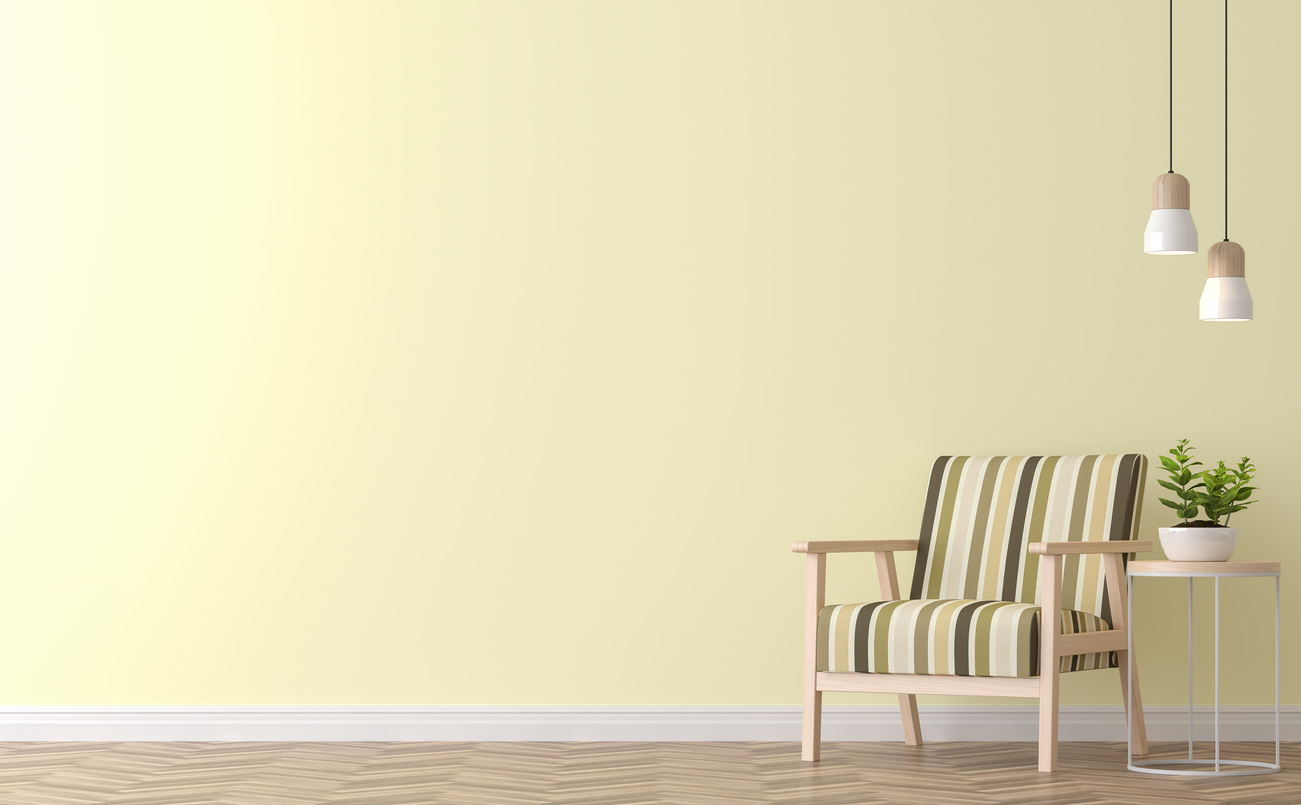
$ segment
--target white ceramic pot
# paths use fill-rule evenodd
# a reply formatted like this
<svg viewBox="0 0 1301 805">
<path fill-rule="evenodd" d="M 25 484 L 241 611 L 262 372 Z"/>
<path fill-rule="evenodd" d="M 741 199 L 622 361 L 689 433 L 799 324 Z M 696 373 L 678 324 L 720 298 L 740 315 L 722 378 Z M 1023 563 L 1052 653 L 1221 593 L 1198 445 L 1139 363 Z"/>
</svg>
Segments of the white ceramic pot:
<svg viewBox="0 0 1301 805">
<path fill-rule="evenodd" d="M 1238 534 L 1238 527 L 1173 527 L 1158 529 L 1161 545 L 1168 558 L 1173 561 L 1198 562 L 1216 562 L 1229 560 L 1235 550 Z"/>
</svg>

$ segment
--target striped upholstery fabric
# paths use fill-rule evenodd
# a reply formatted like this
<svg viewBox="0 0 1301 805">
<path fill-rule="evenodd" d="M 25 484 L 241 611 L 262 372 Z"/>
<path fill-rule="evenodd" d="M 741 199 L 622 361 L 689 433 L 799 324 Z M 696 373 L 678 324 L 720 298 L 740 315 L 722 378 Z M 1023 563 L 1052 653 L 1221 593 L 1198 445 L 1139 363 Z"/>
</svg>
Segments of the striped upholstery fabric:
<svg viewBox="0 0 1301 805">
<path fill-rule="evenodd" d="M 1039 557 L 1028 553 L 1028 543 L 1042 541 L 1129 540 L 1137 533 L 1147 462 L 1141 454 L 1114 455 L 1007 457 L 940 456 L 932 467 L 909 600 L 830 606 L 820 612 L 817 667 L 823 671 L 1022 677 L 1038 675 Z M 1101 557 L 1096 555 L 1063 557 L 1062 632 L 1073 633 L 1110 629 L 1108 600 Z M 1103 653 L 1062 658 L 1062 672 L 1115 666 L 1115 655 Z"/>
<path fill-rule="evenodd" d="M 1039 606 L 1020 603 L 959 600 L 905 600 L 828 606 L 820 612 L 818 632 L 818 671 L 1008 677 L 1027 677 L 1039 675 Z M 1109 630 L 1106 621 L 1089 613 L 1061 610 L 1062 631 L 1067 634 Z M 1114 667 L 1114 654 L 1108 652 L 1061 657 L 1062 672 Z"/>
<path fill-rule="evenodd" d="M 1138 454 L 1119 455 L 1024 457 L 942 457 L 933 462 L 910 599 L 962 599 L 1039 603 L 1038 556 L 1027 553 L 1027 544 L 1040 541 L 1132 540 L 1141 512 L 1141 494 L 1146 472 L 1146 458 Z M 1062 607 L 1109 618 L 1101 557 L 1095 556 L 1068 556 L 1063 563 Z"/>
</svg>

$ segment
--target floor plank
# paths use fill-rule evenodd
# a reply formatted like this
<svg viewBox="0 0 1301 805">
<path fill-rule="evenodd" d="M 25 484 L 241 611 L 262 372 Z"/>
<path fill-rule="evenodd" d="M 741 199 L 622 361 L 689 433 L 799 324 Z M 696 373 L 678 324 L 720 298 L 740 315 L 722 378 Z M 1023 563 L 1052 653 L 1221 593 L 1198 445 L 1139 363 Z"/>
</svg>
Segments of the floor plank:
<svg viewBox="0 0 1301 805">
<path fill-rule="evenodd" d="M 527 805 L 749 805 L 812 803 L 819 805 L 937 805 L 1003 803 L 1010 805 L 1150 805 L 1176 803 L 1183 805 L 1301 805 L 1301 743 L 1284 744 L 1281 774 L 1219 779 L 1170 778 L 1132 773 L 1125 768 L 1125 745 L 1113 743 L 1062 743 L 1057 774 L 1037 773 L 1035 743 L 932 743 L 918 749 L 890 743 L 826 743 L 821 763 L 802 763 L 796 743 L 0 743 L 0 801 L 6 805 Z M 1224 744 L 1223 756 L 1246 760 L 1273 761 L 1273 744 Z M 1153 757 L 1183 757 L 1187 744 L 1153 744 Z"/>
</svg>

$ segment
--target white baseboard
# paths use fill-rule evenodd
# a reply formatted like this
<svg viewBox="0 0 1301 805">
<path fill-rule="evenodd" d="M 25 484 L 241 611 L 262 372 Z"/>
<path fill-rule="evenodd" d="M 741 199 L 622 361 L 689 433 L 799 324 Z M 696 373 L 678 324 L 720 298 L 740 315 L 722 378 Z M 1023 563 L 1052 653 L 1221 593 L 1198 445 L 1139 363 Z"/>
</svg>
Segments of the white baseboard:
<svg viewBox="0 0 1301 805">
<path fill-rule="evenodd" d="M 486 707 L 468 706 L 0 706 L 0 741 L 799 741 L 801 716 L 799 706 Z M 921 723 L 926 741 L 1032 741 L 1037 739 L 1037 706 L 921 706 Z M 824 708 L 823 738 L 829 741 L 902 741 L 898 710 L 889 706 L 828 706 Z M 1062 706 L 1060 713 L 1060 738 L 1069 741 L 1125 740 L 1123 709 L 1119 706 Z M 1266 741 L 1274 738 L 1274 708 L 1235 706 L 1220 709 L 1221 739 Z M 1149 738 L 1161 742 L 1187 739 L 1187 710 L 1179 707 L 1146 707 Z M 1285 741 L 1301 741 L 1301 706 L 1287 706 L 1281 710 L 1281 735 Z M 1195 739 L 1211 740 L 1213 727 L 1209 708 L 1198 708 L 1195 717 Z"/>
</svg>

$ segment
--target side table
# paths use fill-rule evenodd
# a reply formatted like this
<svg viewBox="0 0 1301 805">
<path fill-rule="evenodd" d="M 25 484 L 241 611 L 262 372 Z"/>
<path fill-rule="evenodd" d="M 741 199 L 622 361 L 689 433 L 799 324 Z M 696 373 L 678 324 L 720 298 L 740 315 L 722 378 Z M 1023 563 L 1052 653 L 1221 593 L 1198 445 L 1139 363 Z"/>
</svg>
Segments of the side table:
<svg viewBox="0 0 1301 805">
<path fill-rule="evenodd" d="M 1178 578 L 1188 578 L 1188 631 L 1189 715 L 1188 758 L 1134 761 L 1132 735 L 1127 748 L 1128 768 L 1132 771 L 1167 775 L 1238 776 L 1274 773 L 1280 770 L 1279 689 L 1279 632 L 1280 614 L 1279 599 L 1281 562 L 1208 562 L 1130 561 L 1127 568 L 1130 623 L 1128 642 L 1129 657 L 1133 657 L 1133 626 L 1135 621 L 1133 606 L 1134 577 L 1146 576 Z M 1220 579 L 1226 577 L 1273 577 L 1275 581 L 1275 704 L 1275 760 L 1273 764 L 1253 761 L 1222 759 L 1220 753 L 1219 712 L 1220 694 Z M 1192 592 L 1193 578 L 1215 578 L 1215 757 L 1211 759 L 1195 759 L 1193 755 L 1193 715 Z M 1215 765 L 1213 770 L 1179 770 L 1151 768 L 1156 765 Z M 1255 767 L 1246 769 L 1221 770 L 1221 765 Z M 1129 674 L 1131 692 L 1133 668 L 1131 664 L 1125 672 Z M 1132 692 L 1127 707 L 1133 712 Z"/>
</svg>

